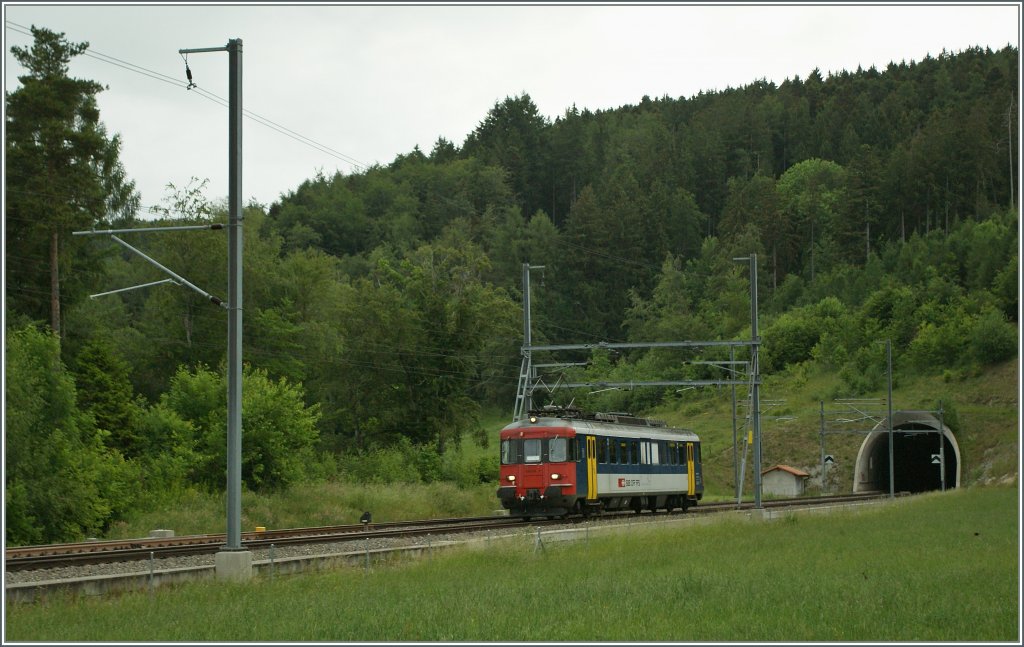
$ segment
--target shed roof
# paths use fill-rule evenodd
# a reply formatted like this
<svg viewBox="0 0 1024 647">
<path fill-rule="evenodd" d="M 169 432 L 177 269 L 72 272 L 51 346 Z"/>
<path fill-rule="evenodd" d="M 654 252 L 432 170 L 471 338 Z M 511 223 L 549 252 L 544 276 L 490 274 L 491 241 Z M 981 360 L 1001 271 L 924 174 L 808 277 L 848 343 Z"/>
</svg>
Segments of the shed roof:
<svg viewBox="0 0 1024 647">
<path fill-rule="evenodd" d="M 762 472 L 763 475 L 776 470 L 784 471 L 798 477 L 805 478 L 809 478 L 809 474 L 796 468 L 786 465 L 776 465 Z"/>
</svg>

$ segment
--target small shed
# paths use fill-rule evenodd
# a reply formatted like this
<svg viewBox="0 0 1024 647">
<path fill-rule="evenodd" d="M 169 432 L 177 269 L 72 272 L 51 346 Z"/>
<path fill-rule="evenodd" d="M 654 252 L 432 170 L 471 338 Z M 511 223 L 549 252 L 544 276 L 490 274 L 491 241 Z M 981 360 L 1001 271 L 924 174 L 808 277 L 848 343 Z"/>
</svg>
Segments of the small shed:
<svg viewBox="0 0 1024 647">
<path fill-rule="evenodd" d="M 801 496 L 805 490 L 805 484 L 810 475 L 802 470 L 786 465 L 777 465 L 762 472 L 762 491 L 767 494 L 782 496 Z"/>
</svg>

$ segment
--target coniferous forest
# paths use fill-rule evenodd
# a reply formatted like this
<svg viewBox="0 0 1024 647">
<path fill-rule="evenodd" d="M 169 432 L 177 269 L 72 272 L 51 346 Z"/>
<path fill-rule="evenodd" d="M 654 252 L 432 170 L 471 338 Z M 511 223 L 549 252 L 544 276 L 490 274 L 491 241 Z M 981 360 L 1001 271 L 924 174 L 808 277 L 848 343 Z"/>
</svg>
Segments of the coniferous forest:
<svg viewBox="0 0 1024 647">
<path fill-rule="evenodd" d="M 354 473 L 354 458 L 382 447 L 405 447 L 423 480 L 445 478 L 442 455 L 467 435 L 485 441 L 480 412 L 514 406 L 522 342 L 522 265 L 540 265 L 531 280 L 533 343 L 569 343 L 743 339 L 751 336 L 748 267 L 732 259 L 757 254 L 763 373 L 811 361 L 839 374 L 849 395 L 878 389 L 886 379 L 880 339 L 891 339 L 896 370 L 931 373 L 982 368 L 1018 354 L 1018 50 L 996 51 L 976 49 L 824 76 L 816 69 L 777 85 L 766 81 L 690 97 L 642 97 L 637 104 L 596 112 L 574 105 L 551 121 L 525 93 L 500 99 L 461 143 L 438 139 L 429 152 L 416 149 L 363 172 L 312 177 L 270 205 L 249 204 L 245 212 L 243 481 L 256 492 Z M 119 137 L 107 135 L 94 99 L 102 85 L 67 77 L 67 62 L 85 50 L 51 31 L 34 29 L 35 46 L 14 53 L 29 72 L 6 98 L 6 493 L 8 543 L 41 543 L 96 534 L 128 511 L 190 488 L 218 491 L 224 480 L 226 314 L 193 291 L 166 283 L 91 300 L 89 294 L 164 280 L 166 275 L 103 237 L 71 237 L 70 232 L 89 228 L 226 222 L 226 207 L 205 195 L 203 179 L 168 189 L 157 224 L 139 221 L 137 192 L 118 159 Z M 712 369 L 656 349 L 577 354 L 562 374 L 587 379 L 697 379 Z M 169 233 L 138 243 L 167 266 L 217 282 L 212 292 L 226 293 L 226 243 L 221 233 Z M 576 403 L 641 411 L 659 404 L 666 393 L 651 389 L 577 398 Z"/>
</svg>

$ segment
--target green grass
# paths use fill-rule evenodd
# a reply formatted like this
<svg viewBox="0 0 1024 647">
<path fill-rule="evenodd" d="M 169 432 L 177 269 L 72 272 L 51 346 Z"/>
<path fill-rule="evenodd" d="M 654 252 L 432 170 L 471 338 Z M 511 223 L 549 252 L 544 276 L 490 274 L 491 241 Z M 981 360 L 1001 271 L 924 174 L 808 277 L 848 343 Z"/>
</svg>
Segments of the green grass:
<svg viewBox="0 0 1024 647">
<path fill-rule="evenodd" d="M 482 484 L 469 488 L 461 488 L 446 482 L 426 484 L 357 484 L 335 481 L 324 483 L 297 485 L 284 492 L 269 494 L 243 493 L 241 526 L 243 531 L 253 530 L 258 526 L 275 529 L 333 525 L 356 524 L 364 511 L 372 511 L 375 522 L 487 515 L 500 508 L 493 484 Z M 177 535 L 223 533 L 225 529 L 226 506 L 224 496 L 190 492 L 182 495 L 175 504 L 156 510 L 137 513 L 127 520 L 114 524 L 106 536 L 113 539 L 147 536 L 152 529 L 165 528 L 174 530 Z"/>
<path fill-rule="evenodd" d="M 33 605 L 6 606 L 7 641 L 865 641 L 1014 641 L 1019 639 L 1018 490 L 1007 488 L 977 488 L 927 495 L 829 515 L 793 515 L 767 524 L 731 518 L 705 525 L 633 526 L 624 531 L 573 542 L 549 542 L 538 552 L 530 536 L 371 569 L 349 569 L 233 584 L 210 582 L 110 599 L 60 599 Z"/>
</svg>

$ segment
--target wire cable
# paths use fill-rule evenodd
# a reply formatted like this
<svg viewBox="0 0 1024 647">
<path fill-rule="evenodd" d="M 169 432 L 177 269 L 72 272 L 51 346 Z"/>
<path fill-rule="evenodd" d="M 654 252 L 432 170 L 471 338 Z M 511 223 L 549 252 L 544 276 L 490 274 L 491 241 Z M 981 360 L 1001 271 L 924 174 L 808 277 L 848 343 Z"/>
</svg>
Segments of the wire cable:
<svg viewBox="0 0 1024 647">
<path fill-rule="evenodd" d="M 333 157 L 350 165 L 356 170 L 361 172 L 366 170 L 368 165 L 350 156 L 273 121 L 248 109 L 243 109 L 243 115 L 259 124 L 329 156 Z M 92 58 L 153 79 L 179 87 L 186 88 L 186 84 L 175 78 L 100 52 L 90 46 L 83 54 Z M 193 88 L 198 95 L 223 107 L 229 107 L 227 100 L 198 86 Z M 28 28 L 8 20 L 4 20 L 8 29 L 24 35 L 32 35 Z"/>
</svg>

